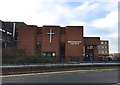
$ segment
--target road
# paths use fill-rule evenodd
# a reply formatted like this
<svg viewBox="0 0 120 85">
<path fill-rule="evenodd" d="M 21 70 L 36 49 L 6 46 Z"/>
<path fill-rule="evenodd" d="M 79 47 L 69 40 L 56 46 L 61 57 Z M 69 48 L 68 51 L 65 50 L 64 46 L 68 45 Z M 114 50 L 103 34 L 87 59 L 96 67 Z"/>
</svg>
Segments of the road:
<svg viewBox="0 0 120 85">
<path fill-rule="evenodd" d="M 43 74 L 30 74 L 24 75 L 8 76 L 3 76 L 2 81 L 3 79 L 3 83 L 117 83 L 118 81 L 118 71 L 116 70 L 93 70 L 89 71 L 73 71 L 72 73 L 72 71 L 57 73 L 58 72 Z"/>
</svg>

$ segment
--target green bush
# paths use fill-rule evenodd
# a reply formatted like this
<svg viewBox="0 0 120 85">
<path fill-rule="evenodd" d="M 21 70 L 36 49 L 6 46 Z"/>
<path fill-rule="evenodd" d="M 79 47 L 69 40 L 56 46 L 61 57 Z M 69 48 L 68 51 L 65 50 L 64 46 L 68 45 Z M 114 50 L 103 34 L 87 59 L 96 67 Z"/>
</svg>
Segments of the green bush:
<svg viewBox="0 0 120 85">
<path fill-rule="evenodd" d="M 38 55 L 29 55 L 25 54 L 24 50 L 22 50 L 15 48 L 5 48 L 7 49 L 2 49 L 2 63 L 5 64 L 23 64 L 36 63 L 40 63 L 40 54 Z"/>
<path fill-rule="evenodd" d="M 23 50 L 22 50 L 15 48 L 6 48 L 8 49 L 3 49 L 2 52 L 2 63 L 5 64 L 30 64 L 45 63 L 52 63 L 53 61 L 53 59 L 51 58 L 46 58 L 40 55 L 40 54 L 41 53 L 37 54 L 38 53 L 30 55 L 24 53 L 26 52 Z"/>
</svg>

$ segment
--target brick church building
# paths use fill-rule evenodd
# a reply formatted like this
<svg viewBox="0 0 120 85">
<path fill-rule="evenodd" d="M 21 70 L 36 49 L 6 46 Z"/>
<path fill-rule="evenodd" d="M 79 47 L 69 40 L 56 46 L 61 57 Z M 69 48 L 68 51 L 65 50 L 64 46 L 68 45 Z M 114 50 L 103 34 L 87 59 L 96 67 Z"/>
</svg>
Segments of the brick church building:
<svg viewBox="0 0 120 85">
<path fill-rule="evenodd" d="M 100 37 L 84 37 L 83 34 L 83 26 L 69 26 L 63 27 L 52 25 L 45 25 L 41 27 L 37 27 L 37 26 L 23 24 L 19 29 L 18 32 L 18 48 L 20 49 L 24 49 L 26 53 L 31 54 L 38 52 L 42 54 L 45 57 L 50 57 L 54 58 L 56 62 L 67 61 L 76 61 L 76 62 L 85 60 L 87 61 L 91 61 L 97 60 L 98 54 L 98 49 L 97 47 L 100 43 Z"/>
<path fill-rule="evenodd" d="M 16 44 L 18 49 L 21 49 L 25 51 L 25 53 L 30 54 L 40 53 L 43 57 L 56 59 L 54 60 L 57 62 L 66 62 L 73 61 L 77 62 L 82 61 L 94 61 L 98 60 L 99 53 L 98 46 L 99 44 L 100 46 L 100 37 L 84 37 L 84 31 L 83 33 L 84 27 L 82 26 L 70 26 L 62 27 L 54 25 L 43 25 L 42 27 L 38 27 L 34 25 L 26 25 L 25 23 L 21 22 L 3 22 L 2 20 L 2 38 L 1 40 L 6 44 L 2 47 L 6 47 L 5 48 L 13 45 Z"/>
</svg>

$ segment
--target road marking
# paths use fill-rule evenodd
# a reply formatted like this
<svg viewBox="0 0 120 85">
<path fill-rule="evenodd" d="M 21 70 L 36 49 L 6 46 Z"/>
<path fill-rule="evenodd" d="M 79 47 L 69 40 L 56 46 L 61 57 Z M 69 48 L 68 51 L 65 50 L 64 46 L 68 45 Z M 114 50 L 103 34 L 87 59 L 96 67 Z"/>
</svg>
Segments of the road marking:
<svg viewBox="0 0 120 85">
<path fill-rule="evenodd" d="M 70 73 L 83 72 L 84 73 L 85 72 L 98 71 L 110 71 L 119 70 L 117 69 L 102 69 L 98 70 L 100 69 L 96 69 L 94 70 L 76 70 L 68 71 L 64 71 L 52 72 L 38 73 L 34 73 L 26 74 L 22 74 L 10 75 L 6 75 L 0 76 L 1 77 L 3 78 L 8 77 L 16 77 L 27 76 L 31 76 L 40 75 L 44 75 L 55 74 L 59 74 Z"/>
<path fill-rule="evenodd" d="M 57 74 L 70 73 L 78 72 L 83 71 L 87 71 L 85 70 L 76 70 L 74 71 L 65 71 L 53 72 L 40 73 L 36 73 L 26 74 L 22 74 L 14 75 L 10 75 L 0 76 L 1 77 L 16 77 L 23 76 L 27 76 L 40 75 L 46 75 L 53 74 Z M 90 71 L 90 70 L 89 69 L 89 71 Z"/>
</svg>

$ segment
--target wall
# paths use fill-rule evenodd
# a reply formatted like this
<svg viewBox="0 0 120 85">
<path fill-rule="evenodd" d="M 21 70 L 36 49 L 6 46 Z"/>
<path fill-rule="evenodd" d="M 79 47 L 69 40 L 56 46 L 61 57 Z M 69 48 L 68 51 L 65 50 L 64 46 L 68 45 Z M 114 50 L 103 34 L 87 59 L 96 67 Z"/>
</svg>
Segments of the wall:
<svg viewBox="0 0 120 85">
<path fill-rule="evenodd" d="M 21 26 L 21 28 L 19 29 L 18 36 L 19 34 L 18 39 L 18 48 L 20 49 L 24 49 L 27 54 L 34 54 L 36 51 L 36 41 L 37 35 L 36 37 L 37 32 L 36 34 L 37 27 L 33 26 L 30 26 L 25 25 Z"/>
<path fill-rule="evenodd" d="M 100 37 L 84 37 L 84 46 L 93 46 L 93 54 L 94 54 L 93 58 L 94 60 L 98 60 L 98 55 L 99 57 L 98 52 L 99 52 L 98 49 L 98 45 L 100 45 Z"/>
<path fill-rule="evenodd" d="M 67 26 L 66 29 L 66 54 L 65 58 L 66 56 L 66 61 L 78 61 L 82 60 L 83 54 L 83 26 Z M 74 41 L 79 41 L 82 43 L 76 44 L 75 44 Z M 70 44 L 69 42 L 70 40 Z M 73 43 L 71 43 L 72 41 Z"/>
<path fill-rule="evenodd" d="M 60 26 L 43 26 L 42 29 L 42 52 L 55 52 L 56 54 L 56 60 L 58 63 L 60 56 Z M 56 33 L 52 35 L 52 42 L 50 45 L 50 35 L 46 33 L 49 33 L 51 28 L 52 30 L 53 31 L 51 32 Z"/>
</svg>

